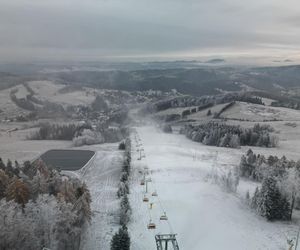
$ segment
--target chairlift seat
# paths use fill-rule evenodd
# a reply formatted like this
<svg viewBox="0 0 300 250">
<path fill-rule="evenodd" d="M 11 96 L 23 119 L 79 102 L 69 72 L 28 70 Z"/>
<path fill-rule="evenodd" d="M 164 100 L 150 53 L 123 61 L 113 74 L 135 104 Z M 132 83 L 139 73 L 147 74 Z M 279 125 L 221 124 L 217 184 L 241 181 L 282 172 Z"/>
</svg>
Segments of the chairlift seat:
<svg viewBox="0 0 300 250">
<path fill-rule="evenodd" d="M 160 220 L 168 220 L 168 217 L 166 215 L 162 215 L 161 217 L 160 215 Z"/>
<path fill-rule="evenodd" d="M 156 229 L 156 227 L 155 223 L 149 223 L 147 227 L 149 229 Z"/>
</svg>

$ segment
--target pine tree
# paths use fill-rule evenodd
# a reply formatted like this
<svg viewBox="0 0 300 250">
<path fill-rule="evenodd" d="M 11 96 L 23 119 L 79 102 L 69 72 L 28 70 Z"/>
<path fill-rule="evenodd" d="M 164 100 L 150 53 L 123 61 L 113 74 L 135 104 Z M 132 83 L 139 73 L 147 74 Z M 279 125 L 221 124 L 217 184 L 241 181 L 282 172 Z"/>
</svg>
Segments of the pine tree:
<svg viewBox="0 0 300 250">
<path fill-rule="evenodd" d="M 13 177 L 14 175 L 14 171 L 11 160 L 8 159 L 7 164 L 5 170 L 5 172 L 9 177 Z"/>
<path fill-rule="evenodd" d="M 113 237 L 111 241 L 111 250 L 130 250 L 130 237 L 128 233 L 127 228 L 124 226 L 119 229 L 119 230 Z"/>
<path fill-rule="evenodd" d="M 1 157 L 0 160 L 0 169 L 4 171 L 5 171 L 5 167 L 6 168 L 4 163 L 3 162 Z"/>
<path fill-rule="evenodd" d="M 274 220 L 287 219 L 289 214 L 289 207 L 290 207 L 289 203 L 285 197 L 281 194 L 279 188 L 278 188 L 276 179 L 272 176 L 268 176 L 270 177 L 265 178 L 262 184 L 262 187 L 260 192 L 261 194 L 261 198 L 259 210 L 260 214 L 265 217 L 269 220 Z"/>
</svg>

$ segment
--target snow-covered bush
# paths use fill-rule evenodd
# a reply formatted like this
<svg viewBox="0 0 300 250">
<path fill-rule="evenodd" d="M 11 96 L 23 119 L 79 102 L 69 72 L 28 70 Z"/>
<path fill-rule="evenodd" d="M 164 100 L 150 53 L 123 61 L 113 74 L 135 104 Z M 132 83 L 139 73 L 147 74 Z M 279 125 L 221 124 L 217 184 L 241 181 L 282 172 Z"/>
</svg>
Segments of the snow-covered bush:
<svg viewBox="0 0 300 250">
<path fill-rule="evenodd" d="M 99 144 L 106 142 L 101 134 L 101 133 L 93 131 L 89 129 L 84 129 L 81 133 L 81 134 L 76 137 L 73 138 L 73 145 L 76 146 L 88 145 Z"/>
</svg>

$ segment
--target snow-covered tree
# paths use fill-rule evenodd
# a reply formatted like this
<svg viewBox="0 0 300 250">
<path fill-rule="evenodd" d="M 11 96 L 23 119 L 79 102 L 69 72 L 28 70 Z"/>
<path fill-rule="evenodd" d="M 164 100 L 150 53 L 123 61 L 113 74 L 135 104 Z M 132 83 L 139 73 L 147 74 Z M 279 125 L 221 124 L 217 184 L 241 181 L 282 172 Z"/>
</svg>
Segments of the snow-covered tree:
<svg viewBox="0 0 300 250">
<path fill-rule="evenodd" d="M 74 146 L 91 145 L 96 144 L 100 144 L 105 142 L 104 138 L 100 132 L 96 132 L 89 129 L 84 129 L 81 134 L 76 137 L 73 138 L 73 144 Z"/>
<path fill-rule="evenodd" d="M 6 192 L 6 198 L 8 201 L 13 200 L 18 203 L 25 207 L 25 205 L 28 201 L 29 199 L 29 190 L 28 185 L 27 185 L 22 181 L 20 179 L 16 179 L 16 177 L 8 186 Z"/>
<path fill-rule="evenodd" d="M 130 237 L 129 235 L 126 227 L 121 227 L 118 232 L 114 235 L 111 241 L 111 250 L 129 250 L 130 248 Z"/>
<path fill-rule="evenodd" d="M 257 209 L 257 210 L 261 215 L 269 220 L 281 220 L 281 219 L 285 220 L 290 218 L 289 213 L 290 215 L 290 205 L 287 199 L 280 191 L 279 187 L 278 187 L 276 178 L 273 176 L 269 176 L 263 180 L 262 186 L 260 190 L 255 192 L 252 202 L 253 207 Z"/>
<path fill-rule="evenodd" d="M 290 220 L 292 219 L 292 215 L 295 203 L 296 200 L 300 198 L 300 171 L 296 168 L 289 168 L 288 170 L 287 168 L 285 175 L 281 178 L 279 180 L 279 185 L 282 193 L 289 198 L 290 204 Z"/>
<path fill-rule="evenodd" d="M 9 183 L 9 176 L 7 175 L 6 174 L 1 168 L 0 171 L 0 200 L 5 196 L 6 190 Z"/>
<path fill-rule="evenodd" d="M 74 204 L 73 209 L 74 212 L 75 210 L 78 217 L 77 221 L 79 225 L 84 225 L 86 221 L 87 222 L 90 222 L 91 220 L 92 214 L 90 206 L 91 200 L 91 196 L 86 184 L 81 185 L 83 186 L 77 188 L 76 191 L 76 195 L 77 199 Z"/>
</svg>

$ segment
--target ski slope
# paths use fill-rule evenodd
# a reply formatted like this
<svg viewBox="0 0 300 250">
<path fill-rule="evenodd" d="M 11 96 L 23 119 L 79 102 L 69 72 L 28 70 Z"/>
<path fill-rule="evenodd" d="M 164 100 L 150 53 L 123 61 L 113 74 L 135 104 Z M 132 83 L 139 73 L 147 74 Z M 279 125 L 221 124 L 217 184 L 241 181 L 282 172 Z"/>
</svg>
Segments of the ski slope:
<svg viewBox="0 0 300 250">
<path fill-rule="evenodd" d="M 119 148 L 117 143 L 108 144 L 87 146 L 82 148 L 95 150 L 96 154 L 93 160 L 81 170 L 72 172 L 79 174 L 81 178 L 87 185 L 91 193 L 92 200 L 91 207 L 93 215 L 91 224 L 86 228 L 86 232 L 82 239 L 81 250 L 93 250 L 97 249 L 106 250 L 110 250 L 110 242 L 113 235 L 119 228 L 119 201 L 116 195 L 121 174 L 121 169 L 123 161 L 123 152 L 117 149 Z"/>
<path fill-rule="evenodd" d="M 144 148 L 146 158 L 139 159 L 136 144 L 133 137 L 133 157 L 130 201 L 132 209 L 132 219 L 129 227 L 131 238 L 131 250 L 151 250 L 156 249 L 154 235 L 158 233 L 176 233 L 180 249 L 189 250 L 261 250 L 279 250 L 288 249 L 286 239 L 296 234 L 296 227 L 295 222 L 268 222 L 250 210 L 243 197 L 248 189 L 252 193 L 257 184 L 249 181 L 241 180 L 236 194 L 226 192 L 207 177 L 214 167 L 226 171 L 239 163 L 240 157 L 244 150 L 212 147 L 203 145 L 186 139 L 183 135 L 163 133 L 152 127 L 140 127 L 136 129 L 143 145 L 138 148 Z M 145 187 L 140 185 L 146 165 L 149 169 L 149 175 L 153 180 L 148 186 L 149 192 L 147 196 L 151 200 L 147 203 L 143 202 Z M 150 219 L 156 224 L 157 228 L 153 230 L 148 230 L 147 225 Z M 169 222 L 159 220 L 159 216 L 166 210 Z M 158 197 L 152 197 L 151 192 L 157 190 Z M 154 203 L 151 210 L 149 203 Z"/>
</svg>

